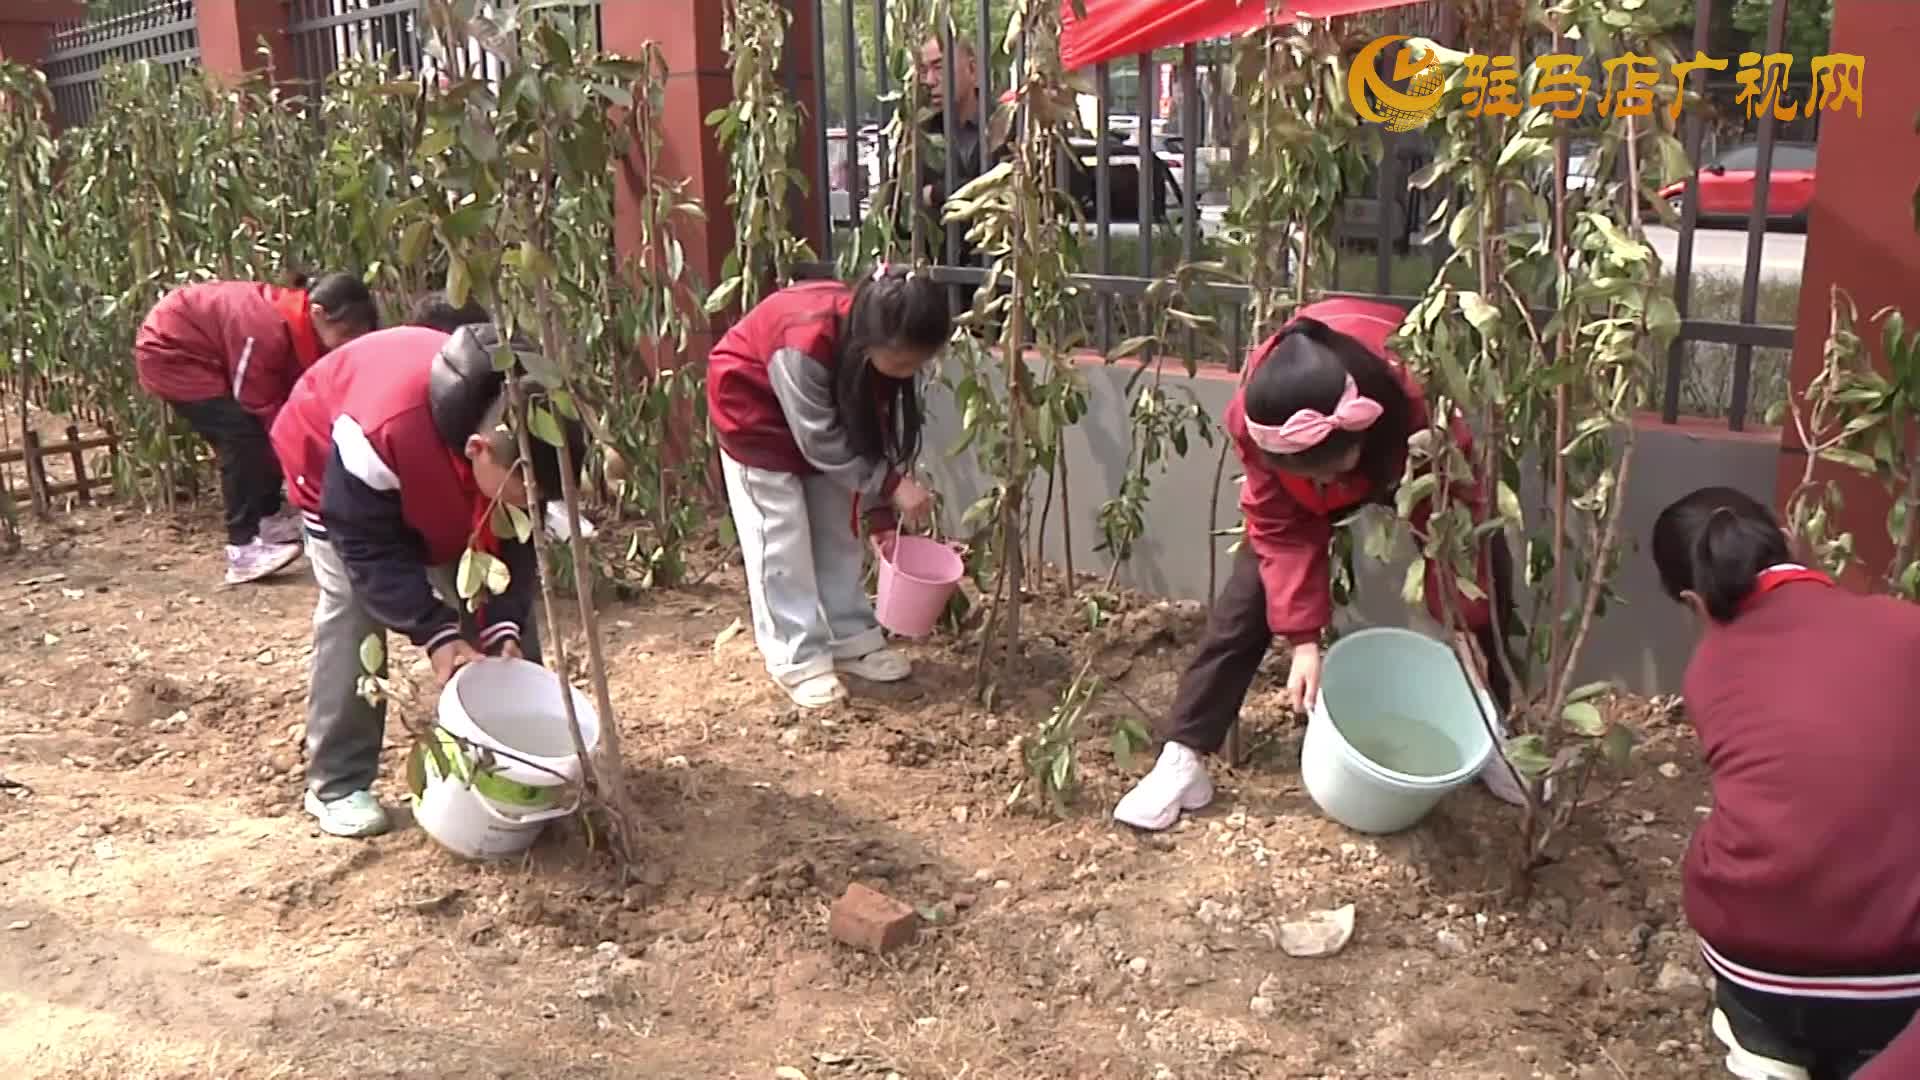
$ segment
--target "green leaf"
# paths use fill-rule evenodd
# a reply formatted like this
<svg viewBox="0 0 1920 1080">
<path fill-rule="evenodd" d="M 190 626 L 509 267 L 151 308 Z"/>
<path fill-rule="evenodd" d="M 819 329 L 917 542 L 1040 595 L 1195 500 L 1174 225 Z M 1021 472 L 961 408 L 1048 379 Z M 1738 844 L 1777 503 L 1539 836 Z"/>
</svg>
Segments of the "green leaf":
<svg viewBox="0 0 1920 1080">
<path fill-rule="evenodd" d="M 1505 757 L 1523 776 L 1532 779 L 1545 775 L 1552 765 L 1551 758 L 1546 754 L 1543 736 L 1536 734 L 1529 734 L 1509 739 L 1504 748 Z"/>
<path fill-rule="evenodd" d="M 450 149 L 455 142 L 456 134 L 451 128 L 436 128 L 427 133 L 422 139 L 417 149 L 417 155 L 424 160 L 438 157 Z"/>
<path fill-rule="evenodd" d="M 492 561 L 490 556 L 476 549 L 468 548 L 463 553 L 456 572 L 456 589 L 462 599 L 471 599 L 479 594 L 486 582 L 488 571 L 487 564 Z"/>
<path fill-rule="evenodd" d="M 1874 473 L 1877 467 L 1874 459 L 1863 453 L 1839 448 L 1828 448 L 1821 451 L 1819 455 L 1821 459 L 1850 467 L 1864 473 Z"/>
<path fill-rule="evenodd" d="M 466 261 L 456 256 L 450 258 L 445 288 L 449 304 L 457 308 L 465 305 L 471 294 L 471 281 Z"/>
<path fill-rule="evenodd" d="M 1051 768 L 1051 784 L 1055 791 L 1065 791 L 1071 779 L 1072 761 L 1072 750 L 1069 745 L 1058 749 Z"/>
<path fill-rule="evenodd" d="M 1111 745 L 1114 758 L 1119 768 L 1129 771 L 1133 768 L 1133 754 L 1131 741 L 1125 731 L 1116 730 L 1111 737 Z"/>
<path fill-rule="evenodd" d="M 1635 741 L 1632 731 L 1623 725 L 1615 724 L 1607 732 L 1602 741 L 1602 749 L 1607 759 L 1617 770 L 1624 771 L 1630 765 L 1630 754 Z"/>
<path fill-rule="evenodd" d="M 411 266 L 418 264 L 425 253 L 427 244 L 432 235 L 431 223 L 424 221 L 417 221 L 407 227 L 402 236 L 399 251 L 399 258 L 402 265 Z"/>
<path fill-rule="evenodd" d="M 1503 481 L 1498 484 L 1497 493 L 1497 501 L 1501 517 L 1517 526 L 1524 524 L 1522 508 L 1518 495 L 1510 485 Z"/>
<path fill-rule="evenodd" d="M 1402 590 L 1402 599 L 1408 606 L 1416 606 L 1424 602 L 1426 573 L 1427 564 L 1425 558 L 1415 558 L 1408 568 Z"/>
<path fill-rule="evenodd" d="M 1604 680 L 1586 684 L 1575 689 L 1568 695 L 1568 702 L 1583 702 L 1603 695 L 1613 689 L 1613 683 Z"/>
<path fill-rule="evenodd" d="M 1604 718 L 1597 707 L 1589 701 L 1570 702 L 1562 709 L 1561 718 L 1572 730 L 1586 737 L 1598 737 L 1603 734 L 1607 726 Z"/>
<path fill-rule="evenodd" d="M 565 438 L 557 421 L 545 405 L 536 403 L 528 407 L 528 421 L 530 433 L 547 444 L 556 447 L 562 447 L 565 443 Z"/>
<path fill-rule="evenodd" d="M 1473 327 L 1484 335 L 1490 335 L 1501 320 L 1501 310 L 1478 292 L 1462 292 L 1459 296 L 1459 304 L 1462 312 Z"/>
<path fill-rule="evenodd" d="M 491 208 L 483 203 L 475 202 L 462 207 L 448 216 L 443 223 L 443 228 L 449 239 L 456 242 L 471 239 L 479 235 L 486 229 Z"/>
<path fill-rule="evenodd" d="M 504 561 L 487 556 L 485 583 L 488 592 L 495 596 L 505 595 L 511 584 L 511 571 Z"/>
<path fill-rule="evenodd" d="M 367 674 L 377 676 L 382 672 L 385 662 L 384 646 L 380 633 L 371 633 L 364 638 L 359 649 L 359 657 L 363 669 Z"/>
</svg>

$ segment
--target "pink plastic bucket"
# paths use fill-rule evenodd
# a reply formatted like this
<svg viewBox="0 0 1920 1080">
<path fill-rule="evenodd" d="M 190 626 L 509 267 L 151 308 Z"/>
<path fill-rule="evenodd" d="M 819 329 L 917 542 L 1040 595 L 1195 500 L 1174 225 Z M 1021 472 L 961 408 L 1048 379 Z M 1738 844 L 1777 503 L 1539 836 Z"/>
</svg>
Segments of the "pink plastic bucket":
<svg viewBox="0 0 1920 1080">
<path fill-rule="evenodd" d="M 881 625 L 895 634 L 906 637 L 923 637 L 931 633 L 952 597 L 964 572 L 964 563 L 959 553 L 946 544 L 922 537 L 896 535 L 891 550 L 878 550 L 878 593 L 876 616 Z"/>
</svg>

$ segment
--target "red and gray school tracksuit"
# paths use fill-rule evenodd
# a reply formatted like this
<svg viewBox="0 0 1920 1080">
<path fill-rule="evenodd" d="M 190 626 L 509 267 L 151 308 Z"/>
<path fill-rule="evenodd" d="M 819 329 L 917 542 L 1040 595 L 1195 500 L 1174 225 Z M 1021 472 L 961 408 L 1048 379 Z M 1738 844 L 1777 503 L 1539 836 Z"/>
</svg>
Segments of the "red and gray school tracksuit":
<svg viewBox="0 0 1920 1080">
<path fill-rule="evenodd" d="M 1390 501 L 1393 492 L 1374 490 L 1367 476 L 1355 471 L 1323 485 L 1278 469 L 1249 437 L 1242 392 L 1231 401 L 1224 422 L 1245 472 L 1240 501 L 1246 535 L 1228 578 L 1212 606 L 1205 635 L 1178 688 L 1173 706 L 1157 725 L 1161 737 L 1202 753 L 1216 753 L 1236 719 L 1261 662 L 1276 636 L 1292 643 L 1317 642 L 1332 619 L 1331 546 L 1336 522 L 1370 503 Z M 1300 309 L 1295 318 L 1312 318 L 1356 340 L 1390 364 L 1409 401 L 1408 431 L 1394 435 L 1400 445 L 1430 422 L 1423 391 L 1385 344 L 1404 318 L 1401 310 L 1389 304 L 1345 299 L 1320 302 Z M 1476 601 L 1457 591 L 1453 602 L 1467 628 L 1476 633 L 1490 665 L 1490 687 L 1498 701 L 1506 696 L 1504 672 L 1494 657 L 1494 610 L 1484 595 Z M 1496 582 L 1495 594 L 1511 597 L 1511 567 L 1505 545 L 1497 538 L 1482 555 L 1481 580 Z M 1441 587 L 1446 575 L 1430 564 L 1425 578 L 1428 610 L 1444 623 Z M 1486 503 L 1478 484 L 1461 486 L 1454 496 L 1479 511 Z M 1272 353 L 1278 334 L 1255 349 L 1248 363 L 1256 370 Z M 1471 450 L 1471 434 L 1457 418 L 1452 433 L 1462 447 Z M 1423 502 L 1412 514 L 1416 529 L 1424 525 L 1428 507 Z M 1511 619 L 1511 602 L 1502 599 L 1501 621 Z"/>
<path fill-rule="evenodd" d="M 788 687 L 834 671 L 834 659 L 858 659 L 885 644 L 864 588 L 864 553 L 856 522 L 863 515 L 871 529 L 893 528 L 890 496 L 902 477 L 886 462 L 858 457 L 849 446 L 836 414 L 833 384 L 839 329 L 851 305 L 851 291 L 838 281 L 795 285 L 771 295 L 735 324 L 711 352 L 707 377 L 709 410 L 722 450 L 723 473 L 745 563 L 756 639 L 771 675 Z"/>
<path fill-rule="evenodd" d="M 245 282 L 212 282 L 183 287 L 167 294 L 149 313 L 138 330 L 134 346 L 136 373 L 143 390 L 168 402 L 216 450 L 219 461 L 230 544 L 248 544 L 257 534 L 260 521 L 278 512 L 282 504 L 282 473 L 266 435 L 300 375 L 321 357 L 322 347 L 312 326 L 307 292 Z"/>
<path fill-rule="evenodd" d="M 531 544 L 505 537 L 498 549 L 512 576 L 506 594 L 488 598 L 476 618 L 460 614 L 452 574 L 487 503 L 455 458 L 463 452 L 435 426 L 432 371 L 443 349 L 472 348 L 467 329 L 453 337 L 427 328 L 403 327 L 365 335 L 332 352 L 300 380 L 273 429 L 274 445 L 287 465 L 289 496 L 305 515 L 308 555 L 319 587 L 307 737 L 309 787 L 325 801 L 368 788 L 377 774 L 385 709 L 369 704 L 357 691 L 362 640 L 389 627 L 428 651 L 464 634 L 486 653 L 516 639 L 529 660 L 539 659 L 531 616 L 536 561 Z M 440 393 L 477 393 L 472 383 L 443 379 Z M 485 351 L 471 363 L 492 363 Z"/>
<path fill-rule="evenodd" d="M 1713 809 L 1693 835 L 1683 870 L 1685 910 L 1720 987 L 1722 1007 L 1763 1024 L 1777 1037 L 1813 1050 L 1877 1050 L 1907 1027 L 1920 1007 L 1920 742 L 1920 606 L 1883 597 L 1867 597 L 1815 582 L 1791 581 L 1758 593 L 1732 622 L 1710 626 L 1695 651 L 1684 680 L 1685 703 L 1711 771 Z M 1918 1033 L 1863 1075 L 1920 1078 L 1920 1066 L 1894 1071 L 1899 1054 L 1920 1058 Z"/>
</svg>

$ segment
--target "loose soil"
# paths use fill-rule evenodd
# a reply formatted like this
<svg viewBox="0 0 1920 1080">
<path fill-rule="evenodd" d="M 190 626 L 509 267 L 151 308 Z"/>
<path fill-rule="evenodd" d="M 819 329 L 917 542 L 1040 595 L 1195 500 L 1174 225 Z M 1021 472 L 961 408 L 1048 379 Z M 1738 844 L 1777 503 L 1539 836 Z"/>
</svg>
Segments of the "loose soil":
<svg viewBox="0 0 1920 1080">
<path fill-rule="evenodd" d="M 552 829 L 527 859 L 498 866 L 457 861 L 412 825 L 365 843 L 322 837 L 298 807 L 311 587 L 304 564 L 266 585 L 224 589 L 213 514 L 166 518 L 123 506 L 77 509 L 27 529 L 25 548 L 0 564 L 0 1071 L 10 1077 L 190 1078 L 534 1077 L 755 1078 L 1406 1078 L 1614 1080 L 1711 1076 L 1718 1067 L 1703 1041 L 1707 994 L 1678 905 L 1678 860 L 1707 799 L 1688 730 L 1648 702 L 1619 702 L 1644 737 L 1632 779 L 1597 783 L 1586 826 L 1519 905 L 1505 891 L 1514 814 L 1476 788 L 1451 798 L 1415 831 L 1385 839 L 1353 835 L 1319 816 L 1297 779 L 1301 725 L 1279 704 L 1279 681 L 1265 677 L 1246 709 L 1251 759 L 1221 774 L 1216 805 L 1161 837 L 1112 825 L 1107 811 L 1146 762 L 1123 768 L 1108 747 L 1114 718 L 1164 707 L 1203 621 L 1199 606 L 1138 601 L 1098 630 L 1059 593 L 1034 598 L 1022 664 L 991 714 L 970 703 L 972 651 L 952 638 L 912 647 L 918 677 L 826 715 L 797 715 L 766 681 L 748 635 L 726 632 L 747 610 L 737 570 L 725 566 L 701 587 L 608 600 L 602 614 L 645 860 L 623 883 L 574 828 Z M 1064 820 L 1007 801 L 1022 773 L 1015 738 L 1043 719 L 1086 657 L 1119 688 L 1099 698 L 1080 748 L 1083 787 Z M 917 943 L 884 958 L 851 951 L 827 937 L 827 908 L 851 880 L 864 882 L 932 916 Z M 1276 946 L 1279 923 L 1350 902 L 1359 911 L 1353 943 L 1332 959 L 1291 959 Z M 395 720 L 381 775 L 391 805 L 409 735 Z"/>
</svg>

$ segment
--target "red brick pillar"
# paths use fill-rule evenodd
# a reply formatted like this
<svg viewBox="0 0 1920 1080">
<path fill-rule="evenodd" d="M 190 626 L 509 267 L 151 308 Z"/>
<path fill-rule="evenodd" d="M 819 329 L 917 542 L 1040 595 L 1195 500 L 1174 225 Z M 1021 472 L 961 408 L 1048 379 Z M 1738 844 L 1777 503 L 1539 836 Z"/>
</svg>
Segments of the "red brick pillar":
<svg viewBox="0 0 1920 1080">
<path fill-rule="evenodd" d="M 281 79 L 292 79 L 294 67 L 288 32 L 291 12 L 288 0 L 198 0 L 198 28 L 202 66 L 211 73 L 236 80 L 264 69 L 268 62 L 259 54 L 263 39 L 271 54 L 271 63 Z"/>
<path fill-rule="evenodd" d="M 723 49 L 723 3 L 719 0 L 613 0 L 602 5 L 602 44 L 608 51 L 638 56 L 647 43 L 658 43 L 670 72 L 662 120 L 663 143 L 658 166 L 669 177 L 689 179 L 688 193 L 705 207 L 706 220 L 682 222 L 677 235 L 686 251 L 688 272 L 710 288 L 717 282 L 731 241 L 732 219 L 726 200 L 730 190 L 726 157 L 713 130 L 705 124 L 705 117 L 731 100 L 731 76 Z M 646 181 L 636 162 L 618 170 L 616 200 L 616 248 L 623 260 L 636 255 L 640 241 L 638 186 Z M 687 353 L 691 358 L 704 358 L 714 339 L 709 332 L 690 336 Z M 671 366 L 682 358 L 654 357 L 651 362 Z"/>
<path fill-rule="evenodd" d="M 79 0 L 11 0 L 0 7 L 0 59 L 37 67 L 44 59 L 56 24 L 63 21 L 77 19 L 84 15 L 84 4 Z"/>
<path fill-rule="evenodd" d="M 1798 395 L 1818 372 L 1829 332 L 1831 295 L 1836 285 L 1850 296 L 1864 321 L 1886 305 L 1904 309 L 1909 326 L 1920 320 L 1920 236 L 1914 228 L 1914 188 L 1920 181 L 1920 137 L 1914 126 L 1920 111 L 1920 82 L 1907 74 L 1909 44 L 1920 40 L 1920 4 L 1910 0 L 1837 0 L 1829 52 L 1858 54 L 1866 58 L 1862 116 L 1851 107 L 1824 115 L 1819 136 L 1816 192 L 1811 211 L 1790 382 Z M 1817 479 L 1838 484 L 1845 502 L 1834 528 L 1854 532 L 1864 569 L 1853 572 L 1858 584 L 1881 575 L 1893 549 L 1885 526 L 1891 499 L 1884 485 L 1851 469 L 1822 462 L 1814 470 Z M 1807 455 L 1791 422 L 1783 430 L 1778 497 L 1783 506 L 1803 477 Z M 1880 328 L 1878 323 L 1860 326 L 1863 339 L 1879 355 Z M 1805 95 L 1807 75 L 1795 71 L 1796 96 Z"/>
</svg>

